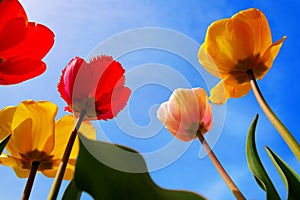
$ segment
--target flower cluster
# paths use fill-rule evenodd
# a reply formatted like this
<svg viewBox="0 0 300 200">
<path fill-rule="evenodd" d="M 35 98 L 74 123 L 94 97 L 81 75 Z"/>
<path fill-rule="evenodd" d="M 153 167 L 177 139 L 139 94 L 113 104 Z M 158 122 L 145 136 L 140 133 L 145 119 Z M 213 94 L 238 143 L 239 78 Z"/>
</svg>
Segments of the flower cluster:
<svg viewBox="0 0 300 200">
<path fill-rule="evenodd" d="M 3 108 L 0 112 L 0 143 L 2 148 L 2 139 L 9 138 L 6 148 L 6 152 L 0 154 L 0 164 L 12 167 L 18 177 L 23 178 L 28 177 L 22 199 L 28 200 L 36 172 L 42 172 L 45 176 L 54 178 L 53 199 L 57 195 L 62 179 L 72 179 L 73 177 L 79 148 L 78 133 L 92 140 L 96 140 L 96 132 L 90 120 L 106 120 L 114 118 L 126 105 L 131 92 L 129 88 L 124 86 L 125 82 L 125 71 L 120 63 L 116 61 L 110 56 L 101 55 L 94 58 L 89 62 L 79 57 L 74 57 L 63 70 L 58 85 L 58 91 L 68 105 L 65 109 L 74 115 L 66 115 L 55 121 L 58 108 L 54 103 L 47 101 L 39 101 L 27 100 L 23 101 L 17 106 L 10 106 Z M 42 60 L 54 44 L 54 34 L 47 26 L 33 22 L 29 22 L 26 13 L 20 3 L 16 0 L 1 0 L 0 5 L 1 14 L 0 25 L 0 85 L 6 85 L 19 83 L 42 74 L 46 69 L 46 65 Z"/>
<path fill-rule="evenodd" d="M 107 120 L 115 118 L 127 104 L 131 94 L 131 90 L 125 86 L 125 70 L 121 64 L 108 55 L 98 55 L 89 60 L 76 56 L 63 69 L 57 85 L 58 92 L 66 104 L 65 110 L 73 115 L 67 114 L 56 120 L 59 107 L 50 101 L 24 100 L 16 106 L 8 106 L 0 110 L 0 164 L 11 167 L 19 178 L 28 178 L 23 194 L 22 199 L 29 199 L 30 194 L 36 173 L 40 172 L 46 176 L 55 179 L 48 199 L 56 199 L 63 179 L 72 180 L 67 190 L 65 199 L 79 198 L 82 191 L 87 191 L 95 198 L 100 196 L 97 190 L 103 188 L 97 184 L 84 184 L 92 179 L 103 179 L 107 187 L 111 186 L 110 191 L 102 198 L 117 199 L 163 199 L 167 198 L 182 199 L 193 199 L 191 193 L 179 193 L 166 191 L 155 185 L 149 178 L 146 173 L 136 174 L 118 171 L 107 166 L 100 162 L 95 152 L 100 154 L 108 160 L 127 166 L 131 159 L 124 159 L 115 150 L 115 145 L 102 142 L 100 148 L 96 140 L 96 131 L 91 120 Z M 213 107 L 225 103 L 230 98 L 238 98 L 244 96 L 252 89 L 259 104 L 266 115 L 295 155 L 300 161 L 300 147 L 296 140 L 271 109 L 263 97 L 258 87 L 256 80 L 263 78 L 272 66 L 275 59 L 286 37 L 273 42 L 269 24 L 264 14 L 258 9 L 251 8 L 239 12 L 231 17 L 213 22 L 208 28 L 203 44 L 199 47 L 198 56 L 199 62 L 209 73 L 222 80 L 211 90 L 209 97 L 203 88 L 197 87 L 189 89 L 179 88 L 174 90 L 168 101 L 162 103 L 157 111 L 157 116 L 167 130 L 177 139 L 188 142 L 198 138 L 222 178 L 237 199 L 246 199 L 225 170 L 205 138 L 213 126 Z M 6 85 L 17 84 L 35 77 L 43 73 L 46 69 L 46 64 L 42 60 L 54 45 L 54 33 L 46 26 L 33 22 L 29 22 L 25 11 L 18 0 L 0 0 L 0 85 Z M 249 167 L 255 178 L 270 199 L 280 199 L 258 156 L 254 137 L 257 120 L 257 116 L 250 128 L 246 144 L 246 155 Z M 267 152 L 280 173 L 288 189 L 288 199 L 299 199 L 296 189 L 300 186 L 299 176 L 281 159 L 267 147 Z M 130 149 L 120 147 L 124 150 L 137 155 L 139 165 L 146 169 L 145 164 L 139 154 Z M 100 177 L 98 173 L 99 168 L 105 169 Z M 78 183 L 79 173 L 84 183 Z M 129 179 L 136 188 L 127 183 Z M 81 171 L 88 171 L 89 177 Z M 144 193 L 151 192 L 151 198 Z M 194 199 L 201 199 L 196 194 Z M 148 184 L 143 184 L 141 180 Z"/>
</svg>

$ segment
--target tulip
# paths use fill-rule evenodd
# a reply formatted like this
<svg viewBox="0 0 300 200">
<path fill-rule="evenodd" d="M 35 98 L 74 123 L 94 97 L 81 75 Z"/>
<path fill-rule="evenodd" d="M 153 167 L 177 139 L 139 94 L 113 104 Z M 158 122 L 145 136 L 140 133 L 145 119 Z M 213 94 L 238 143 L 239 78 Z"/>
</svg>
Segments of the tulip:
<svg viewBox="0 0 300 200">
<path fill-rule="evenodd" d="M 88 63 L 83 59 L 79 57 L 73 58 L 64 69 L 61 76 L 58 86 L 58 90 L 61 96 L 66 102 L 68 105 L 65 110 L 72 112 L 78 117 L 82 112 L 86 112 L 85 119 L 92 120 L 104 120 L 111 119 L 117 115 L 126 105 L 131 92 L 130 89 L 124 86 L 125 80 L 124 72 L 125 72 L 120 63 L 114 60 L 109 56 L 99 56 L 94 58 Z"/>
<path fill-rule="evenodd" d="M 208 131 L 209 131 L 212 125 L 212 108 L 208 101 L 208 98 L 205 91 L 201 88 L 185 89 L 180 88 L 175 90 L 168 101 L 161 104 L 157 112 L 158 117 L 170 133 L 179 139 L 185 141 L 189 141 L 195 139 L 197 135 L 197 133 L 201 133 L 203 135 Z"/>
<path fill-rule="evenodd" d="M 272 37 L 269 25 L 267 20 L 263 13 L 257 9 L 252 8 L 250 9 L 241 11 L 228 19 L 223 19 L 213 22 L 209 27 L 207 31 L 204 43 L 201 46 L 198 55 L 199 60 L 201 64 L 207 71 L 221 80 L 211 91 L 210 100 L 216 104 L 222 104 L 226 102 L 228 98 L 238 98 L 247 94 L 251 88 L 248 76 L 248 72 L 252 71 L 256 79 L 262 79 L 270 69 L 276 57 L 285 38 L 285 36 L 272 44 Z"/>
<path fill-rule="evenodd" d="M 54 35 L 52 31 L 44 25 L 33 22 L 29 22 L 25 11 L 21 5 L 17 0 L 2 0 L 0 3 L 0 44 L 0 85 L 5 85 L 16 84 L 35 77 L 43 73 L 46 69 L 46 65 L 42 60 L 54 44 Z"/>
<path fill-rule="evenodd" d="M 213 75 L 222 80 L 211 90 L 209 99 L 216 104 L 222 104 L 226 102 L 228 98 L 236 98 L 243 97 L 252 89 L 257 100 L 260 106 L 270 121 L 290 148 L 300 162 L 300 147 L 294 136 L 290 132 L 272 110 L 264 98 L 258 86 L 256 80 L 264 77 L 271 67 L 286 37 L 284 37 L 272 44 L 272 37 L 269 25 L 267 20 L 263 13 L 258 9 L 250 8 L 250 9 L 241 11 L 229 19 L 224 19 L 216 21 L 209 26 L 204 43 L 201 46 L 198 55 L 199 60 L 205 69 Z"/>
<path fill-rule="evenodd" d="M 27 183 L 23 195 L 23 199 L 28 199 L 30 194 L 36 173 L 39 172 L 43 173 L 46 177 L 55 177 L 57 170 L 62 159 L 62 155 L 67 144 L 73 128 L 75 120 L 71 115 L 64 116 L 55 122 L 55 118 L 58 109 L 56 105 L 47 101 L 43 101 L 35 102 L 31 100 L 21 102 L 18 106 L 10 106 L 5 108 L 0 111 L 0 138 L 4 138 L 11 133 L 11 137 L 6 147 L 9 154 L 2 154 L 0 157 L 0 164 L 12 167 L 18 177 L 23 178 L 28 177 Z M 63 178 L 70 180 L 73 176 L 76 160 L 79 149 L 79 141 L 77 140 L 74 144 L 66 169 L 66 172 Z M 90 139 L 95 139 L 96 133 L 91 123 L 85 122 L 81 127 L 81 132 Z"/>
</svg>

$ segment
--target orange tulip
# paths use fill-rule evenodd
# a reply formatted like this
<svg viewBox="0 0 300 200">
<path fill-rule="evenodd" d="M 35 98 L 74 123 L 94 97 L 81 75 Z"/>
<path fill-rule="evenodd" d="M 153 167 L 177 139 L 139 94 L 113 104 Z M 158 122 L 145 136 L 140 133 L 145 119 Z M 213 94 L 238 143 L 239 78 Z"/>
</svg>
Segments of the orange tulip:
<svg viewBox="0 0 300 200">
<path fill-rule="evenodd" d="M 275 58 L 276 57 L 285 38 L 285 37 L 273 43 L 272 42 L 272 35 L 266 18 L 260 10 L 251 8 L 240 12 L 228 19 L 224 19 L 216 21 L 209 26 L 204 43 L 201 46 L 198 55 L 199 60 L 202 66 L 211 74 L 221 79 L 221 80 L 211 91 L 210 99 L 213 103 L 220 104 L 225 103 L 228 98 L 238 98 L 247 94 L 251 88 L 247 72 L 252 69 L 256 79 L 262 79 L 271 67 Z"/>
<path fill-rule="evenodd" d="M 164 125 L 169 132 L 177 138 L 184 141 L 188 141 L 192 140 L 196 138 L 197 133 L 201 133 L 203 135 L 208 131 L 209 131 L 212 125 L 212 109 L 211 105 L 208 101 L 208 98 L 205 91 L 201 88 L 185 89 L 180 89 L 175 90 L 168 101 L 161 104 L 157 112 L 157 116 Z"/>
</svg>

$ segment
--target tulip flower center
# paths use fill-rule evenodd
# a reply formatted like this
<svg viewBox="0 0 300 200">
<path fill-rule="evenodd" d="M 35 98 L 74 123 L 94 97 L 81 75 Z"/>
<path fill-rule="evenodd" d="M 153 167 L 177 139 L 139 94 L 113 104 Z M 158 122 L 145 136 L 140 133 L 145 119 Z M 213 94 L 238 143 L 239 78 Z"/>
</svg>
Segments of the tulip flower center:
<svg viewBox="0 0 300 200">
<path fill-rule="evenodd" d="M 241 84 L 246 83 L 244 82 L 249 82 L 247 71 L 252 70 L 254 71 L 255 75 L 257 78 L 264 74 L 268 69 L 263 62 L 260 62 L 260 54 L 256 54 L 258 55 L 241 60 L 238 61 L 233 70 L 229 72 L 230 75 L 235 78 L 238 83 Z"/>
<path fill-rule="evenodd" d="M 21 154 L 22 159 L 21 164 L 22 162 L 22 168 L 25 169 L 31 169 L 31 166 L 32 162 L 39 162 L 40 164 L 39 169 L 42 170 L 48 169 L 52 169 L 53 163 L 54 162 L 52 158 L 54 157 L 42 151 L 35 149 L 35 150 L 27 152 L 26 154 Z"/>
<path fill-rule="evenodd" d="M 204 123 L 202 122 L 198 123 L 200 122 L 193 122 L 186 131 L 188 134 L 194 137 L 195 135 L 195 138 L 197 133 L 201 133 L 203 135 L 208 131 Z"/>
</svg>

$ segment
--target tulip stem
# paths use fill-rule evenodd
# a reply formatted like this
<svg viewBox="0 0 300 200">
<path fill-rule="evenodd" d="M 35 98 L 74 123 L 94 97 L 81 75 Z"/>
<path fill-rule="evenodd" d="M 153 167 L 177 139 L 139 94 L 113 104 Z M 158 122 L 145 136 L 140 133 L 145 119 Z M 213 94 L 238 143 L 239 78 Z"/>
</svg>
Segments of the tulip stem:
<svg viewBox="0 0 300 200">
<path fill-rule="evenodd" d="M 269 120 L 277 130 L 286 143 L 299 161 L 300 161 L 300 147 L 298 143 L 291 133 L 289 131 L 272 110 L 267 103 L 262 94 L 259 88 L 254 75 L 253 70 L 248 70 L 247 72 L 252 89 L 257 100 L 261 108 L 268 118 Z"/>
<path fill-rule="evenodd" d="M 54 200 L 57 198 L 59 191 L 63 178 L 66 168 L 69 158 L 73 145 L 78 134 L 78 131 L 83 120 L 85 115 L 86 115 L 86 111 L 84 110 L 83 110 L 78 118 L 74 128 L 71 134 L 67 145 L 65 150 L 60 164 L 52 185 L 52 187 L 50 191 L 48 199 Z"/>
<path fill-rule="evenodd" d="M 217 170 L 229 188 L 235 197 L 239 200 L 246 200 L 246 199 L 238 188 L 225 170 L 220 162 L 212 150 L 209 145 L 206 141 L 201 132 L 200 131 L 196 134 L 204 148 L 208 154 L 209 157 Z"/>
<path fill-rule="evenodd" d="M 33 161 L 31 164 L 31 167 L 29 176 L 27 180 L 25 188 L 23 193 L 22 200 L 28 200 L 31 192 L 32 188 L 35 178 L 38 168 L 40 164 L 41 163 L 37 161 Z"/>
</svg>

